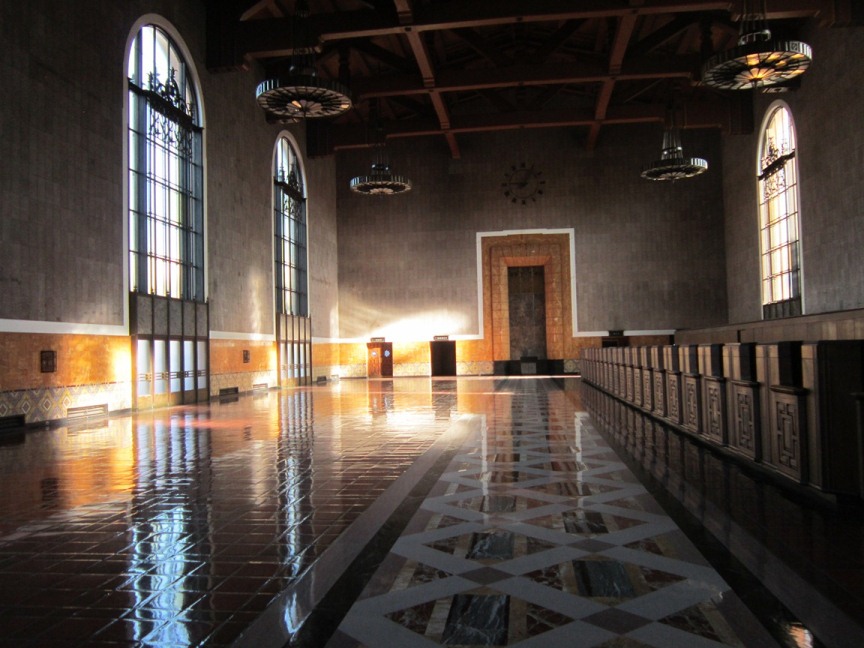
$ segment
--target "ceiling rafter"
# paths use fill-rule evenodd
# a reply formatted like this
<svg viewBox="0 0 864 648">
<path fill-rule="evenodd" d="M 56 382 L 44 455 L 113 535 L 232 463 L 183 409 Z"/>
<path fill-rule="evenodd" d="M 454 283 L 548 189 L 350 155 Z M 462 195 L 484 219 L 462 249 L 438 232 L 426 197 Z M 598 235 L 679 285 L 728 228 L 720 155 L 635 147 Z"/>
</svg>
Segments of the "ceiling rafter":
<svg viewBox="0 0 864 648">
<path fill-rule="evenodd" d="M 631 13 L 643 15 L 673 11 L 692 12 L 729 9 L 730 1 L 708 0 L 701 2 L 672 2 L 668 0 L 644 0 L 645 4 L 637 8 L 621 8 L 621 3 L 608 0 L 595 0 L 579 4 L 579 9 L 574 9 L 570 0 L 532 0 L 530 13 L 524 11 L 525 7 L 520 5 L 519 10 L 523 13 L 508 11 L 513 0 L 476 0 L 470 3 L 448 3 L 445 8 L 435 5 L 424 6 L 421 11 L 405 10 L 411 4 L 406 0 L 398 0 L 396 15 L 364 10 L 359 10 L 311 15 L 308 19 L 309 31 L 318 34 L 321 42 L 409 33 L 512 24 L 527 22 L 560 21 L 591 18 L 617 17 Z M 241 21 L 237 26 L 237 38 L 242 51 L 254 58 L 290 55 L 293 50 L 291 40 L 293 17 Z M 801 3 L 806 0 L 790 0 Z"/>
<path fill-rule="evenodd" d="M 481 36 L 476 30 L 468 28 L 461 28 L 452 31 L 452 33 L 474 50 L 478 54 L 496 66 L 504 66 L 512 64 L 513 60 Z"/>
<path fill-rule="evenodd" d="M 346 42 L 353 49 L 375 59 L 391 68 L 404 72 L 411 72 L 416 70 L 416 66 L 409 60 L 367 40 L 359 39 Z"/>
<path fill-rule="evenodd" d="M 584 23 L 584 19 L 576 20 L 566 20 L 548 39 L 530 55 L 530 61 L 537 64 L 545 63 L 553 53 L 563 46 Z"/>
<path fill-rule="evenodd" d="M 592 0 L 578 3 L 577 7 L 569 0 L 532 0 L 529 13 L 522 2 L 515 7 L 516 0 L 476 0 L 471 2 L 424 6 L 419 12 L 405 11 L 401 7 L 411 5 L 405 0 L 398 0 L 396 14 L 361 10 L 312 15 L 308 18 L 310 31 L 319 35 L 321 42 L 419 32 L 448 30 L 530 22 L 544 22 L 599 18 L 618 18 L 631 14 L 641 16 L 674 13 L 730 12 L 738 3 L 731 0 L 676 1 L 672 0 L 642 0 L 642 4 L 630 7 L 614 0 Z M 235 25 L 237 45 L 243 53 L 253 58 L 291 55 L 293 50 L 290 40 L 293 17 L 240 21 Z M 768 4 L 768 20 L 783 18 L 828 17 L 833 15 L 832 0 L 786 0 Z"/>
<path fill-rule="evenodd" d="M 513 103 L 497 90 L 493 89 L 487 89 L 480 92 L 486 100 L 497 110 L 501 112 L 511 112 L 516 110 L 516 106 Z"/>
<path fill-rule="evenodd" d="M 621 72 L 625 55 L 637 22 L 637 17 L 634 13 L 620 17 L 610 52 L 609 59 L 609 76 L 603 80 L 597 99 L 595 109 L 595 120 L 590 129 L 587 145 L 588 150 L 593 150 L 596 145 L 602 123 L 605 118 L 612 96 L 617 77 Z"/>
<path fill-rule="evenodd" d="M 462 134 L 528 128 L 567 127 L 591 127 L 596 121 L 593 110 L 586 109 L 581 111 L 559 110 L 547 111 L 540 115 L 532 111 L 519 111 L 496 114 L 492 116 L 470 115 L 454 116 L 451 130 L 455 133 Z M 729 106 L 722 102 L 699 101 L 686 103 L 682 107 L 687 118 L 679 125 L 683 128 L 727 128 L 731 119 Z M 646 123 L 663 123 L 666 112 L 665 105 L 651 104 L 652 105 L 611 106 L 603 122 L 603 126 Z M 388 138 L 405 138 L 441 135 L 434 119 L 397 122 L 388 131 Z M 362 129 L 349 125 L 333 126 L 338 149 L 367 147 Z"/>
<path fill-rule="evenodd" d="M 634 43 L 630 49 L 631 56 L 639 56 L 650 52 L 664 43 L 678 36 L 679 34 L 692 26 L 696 20 L 692 14 L 676 16 L 670 21 L 647 36 Z"/>
<path fill-rule="evenodd" d="M 614 76 L 618 80 L 650 80 L 660 78 L 689 78 L 697 59 L 693 57 L 661 57 L 651 60 L 627 61 L 616 75 L 609 73 L 608 66 L 588 61 L 576 63 L 548 63 L 542 66 L 516 65 L 505 68 L 442 70 L 438 73 L 436 87 L 440 93 L 478 91 L 482 89 L 527 86 L 540 86 L 560 84 L 592 84 L 604 82 Z M 380 97 L 429 93 L 428 89 L 417 75 L 408 74 L 358 79 L 352 85 L 360 97 Z"/>
<path fill-rule="evenodd" d="M 446 139 L 452 156 L 460 157 L 457 133 L 567 124 L 583 128 L 588 149 L 596 147 L 604 126 L 663 119 L 671 82 L 690 100 L 708 98 L 721 108 L 737 105 L 738 123 L 746 128 L 745 107 L 723 93 L 711 92 L 699 84 L 699 66 L 709 54 L 734 46 L 742 0 L 541 0 L 474 0 L 467 2 L 420 0 L 310 0 L 311 14 L 306 21 L 307 44 L 315 47 L 317 73 L 327 79 L 344 79 L 348 70 L 356 109 L 326 125 L 338 132 L 363 123 L 368 101 L 380 102 L 380 114 L 392 122 L 386 129 L 413 136 L 434 132 Z M 269 70 L 294 54 L 292 0 L 207 0 L 207 62 L 212 71 L 259 68 L 256 61 Z M 852 0 L 767 0 L 768 20 L 783 18 L 784 31 L 797 29 L 810 19 L 825 27 L 843 21 L 842 6 Z M 728 128 L 729 117 L 712 122 Z"/>
</svg>

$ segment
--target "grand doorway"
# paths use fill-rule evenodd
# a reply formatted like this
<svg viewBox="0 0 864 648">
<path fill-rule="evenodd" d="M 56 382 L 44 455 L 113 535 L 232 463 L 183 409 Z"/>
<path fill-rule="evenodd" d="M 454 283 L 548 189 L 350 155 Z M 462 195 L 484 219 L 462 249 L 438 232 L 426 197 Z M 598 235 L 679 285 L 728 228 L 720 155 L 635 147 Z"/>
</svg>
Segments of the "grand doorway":
<svg viewBox="0 0 864 648">
<path fill-rule="evenodd" d="M 572 287 L 571 238 L 568 233 L 536 233 L 481 236 L 483 292 L 483 338 L 491 342 L 494 374 L 522 374 L 523 358 L 536 358 L 534 365 L 537 373 L 563 373 L 565 359 L 576 357 L 579 351 L 574 348 L 573 333 L 574 321 Z M 511 284 L 518 286 L 511 294 Z"/>
</svg>

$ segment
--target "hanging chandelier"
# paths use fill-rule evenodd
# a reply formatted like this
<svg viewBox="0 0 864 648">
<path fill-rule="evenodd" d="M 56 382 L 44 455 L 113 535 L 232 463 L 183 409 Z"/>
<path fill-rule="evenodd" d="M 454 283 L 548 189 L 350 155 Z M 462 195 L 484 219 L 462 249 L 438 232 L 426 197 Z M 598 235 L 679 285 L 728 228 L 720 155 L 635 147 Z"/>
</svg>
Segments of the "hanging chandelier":
<svg viewBox="0 0 864 648">
<path fill-rule="evenodd" d="M 755 12 L 749 10 L 750 2 L 745 1 L 737 47 L 715 54 L 703 64 L 701 77 L 703 84 L 719 89 L 736 90 L 771 86 L 787 82 L 804 73 L 812 61 L 812 48 L 806 43 L 795 40 L 774 40 L 766 24 L 765 0 L 751 0 L 758 7 Z"/>
<path fill-rule="evenodd" d="M 394 195 L 409 192 L 412 188 L 412 182 L 406 177 L 392 174 L 389 164 L 372 163 L 370 175 L 353 177 L 350 182 L 350 187 L 353 192 L 368 195 Z"/>
<path fill-rule="evenodd" d="M 374 126 L 373 157 L 370 175 L 356 176 L 350 180 L 350 190 L 356 193 L 368 195 L 394 195 L 409 192 L 412 188 L 412 183 L 407 177 L 393 174 L 391 170 L 389 159 L 386 149 L 386 142 L 383 130 L 378 119 L 377 103 L 370 108 L 370 121 Z"/>
<path fill-rule="evenodd" d="M 265 80 L 258 85 L 256 95 L 258 103 L 270 118 L 280 121 L 294 122 L 304 119 L 335 117 L 349 110 L 353 103 L 348 88 L 338 82 L 318 78 L 314 65 L 314 48 L 308 46 L 307 22 L 309 15 L 308 0 L 298 0 L 295 7 L 294 52 L 291 57 L 290 66 L 286 72 Z"/>
<path fill-rule="evenodd" d="M 683 152 L 680 136 L 680 132 L 675 123 L 674 110 L 670 107 L 667 118 L 667 126 L 664 131 L 663 137 L 661 158 L 645 166 L 641 174 L 642 178 L 657 181 L 673 181 L 697 176 L 708 170 L 708 162 L 701 158 L 685 158 Z"/>
</svg>

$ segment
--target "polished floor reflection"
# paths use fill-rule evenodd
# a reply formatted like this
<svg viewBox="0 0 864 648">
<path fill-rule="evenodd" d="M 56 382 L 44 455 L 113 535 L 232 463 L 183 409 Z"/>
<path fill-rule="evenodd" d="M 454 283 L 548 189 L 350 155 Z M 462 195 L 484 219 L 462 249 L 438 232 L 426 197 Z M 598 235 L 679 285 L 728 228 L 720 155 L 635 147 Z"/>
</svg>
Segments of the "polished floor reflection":
<svg viewBox="0 0 864 648">
<path fill-rule="evenodd" d="M 67 427 L 0 436 L 0 646 L 277 646 L 550 645 L 619 647 L 820 645 L 802 626 L 801 638 L 785 637 L 748 608 L 628 468 L 581 405 L 579 380 L 464 378 L 454 379 L 401 378 L 377 381 L 352 380 L 284 392 L 274 392 Z M 812 543 L 826 540 L 813 528 Z"/>
</svg>

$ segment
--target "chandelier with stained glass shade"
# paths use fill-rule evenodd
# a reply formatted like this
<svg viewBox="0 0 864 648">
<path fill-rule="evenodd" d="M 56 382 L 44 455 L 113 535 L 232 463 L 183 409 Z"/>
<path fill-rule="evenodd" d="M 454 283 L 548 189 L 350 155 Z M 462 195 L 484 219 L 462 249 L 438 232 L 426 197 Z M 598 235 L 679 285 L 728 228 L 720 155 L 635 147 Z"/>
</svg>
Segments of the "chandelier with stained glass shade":
<svg viewBox="0 0 864 648">
<path fill-rule="evenodd" d="M 295 15 L 293 19 L 293 53 L 287 68 L 283 67 L 283 72 L 261 82 L 256 91 L 257 102 L 271 120 L 285 122 L 294 122 L 304 119 L 335 117 L 351 109 L 353 104 L 349 88 L 340 82 L 319 78 L 315 68 L 315 51 L 310 45 L 308 30 L 309 7 L 307 0 L 298 0 L 295 6 Z"/>
<path fill-rule="evenodd" d="M 744 0 L 737 47 L 714 54 L 702 66 L 701 78 L 703 85 L 724 90 L 736 90 L 762 88 L 787 83 L 802 75 L 812 63 L 812 48 L 806 43 L 796 40 L 774 39 L 766 21 L 766 0 Z"/>
</svg>

